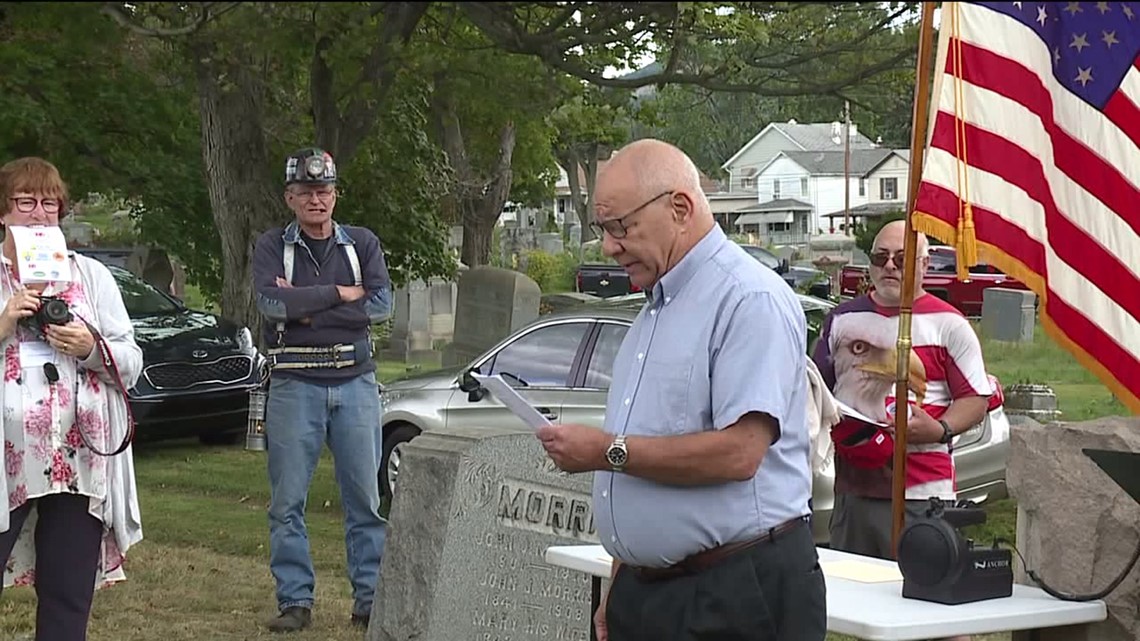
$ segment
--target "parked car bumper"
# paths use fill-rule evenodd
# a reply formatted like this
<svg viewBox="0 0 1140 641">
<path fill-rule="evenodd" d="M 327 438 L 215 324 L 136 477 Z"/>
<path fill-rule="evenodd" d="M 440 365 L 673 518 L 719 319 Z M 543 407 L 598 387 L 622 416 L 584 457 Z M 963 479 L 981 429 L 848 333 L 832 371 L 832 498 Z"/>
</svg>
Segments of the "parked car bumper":
<svg viewBox="0 0 1140 641">
<path fill-rule="evenodd" d="M 250 385 L 243 387 L 130 397 L 129 403 L 136 422 L 136 438 L 140 441 L 145 441 L 226 434 L 244 431 L 247 425 L 250 390 L 257 386 Z"/>
</svg>

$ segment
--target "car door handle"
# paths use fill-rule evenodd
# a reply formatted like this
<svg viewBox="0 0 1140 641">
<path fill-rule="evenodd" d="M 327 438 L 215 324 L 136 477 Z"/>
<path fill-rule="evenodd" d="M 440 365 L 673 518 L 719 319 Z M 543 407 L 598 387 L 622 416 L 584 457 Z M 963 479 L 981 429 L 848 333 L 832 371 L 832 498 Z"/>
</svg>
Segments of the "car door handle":
<svg viewBox="0 0 1140 641">
<path fill-rule="evenodd" d="M 536 407 L 535 410 L 548 420 L 555 421 L 558 417 L 556 413 L 552 412 L 549 408 L 545 407 Z"/>
</svg>

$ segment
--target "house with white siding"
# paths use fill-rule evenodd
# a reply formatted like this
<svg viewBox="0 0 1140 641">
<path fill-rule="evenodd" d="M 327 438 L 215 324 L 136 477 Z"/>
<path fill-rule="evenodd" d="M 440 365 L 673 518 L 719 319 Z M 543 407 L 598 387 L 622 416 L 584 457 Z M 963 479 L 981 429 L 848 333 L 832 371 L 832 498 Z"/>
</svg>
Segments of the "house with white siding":
<svg viewBox="0 0 1140 641">
<path fill-rule="evenodd" d="M 883 215 L 904 210 L 910 170 L 910 150 L 893 150 L 859 176 L 858 193 L 867 195 L 857 203 L 853 200 L 849 212 L 846 212 L 852 226 L 865 225 Z M 841 202 L 840 205 L 823 214 L 823 224 L 828 230 L 844 231 L 845 212 Z"/>
<path fill-rule="evenodd" d="M 723 164 L 722 169 L 728 174 L 725 198 L 747 198 L 749 203 L 724 212 L 714 211 L 722 225 L 731 231 L 757 234 L 769 243 L 807 245 L 811 236 L 823 232 L 820 212 L 826 212 L 838 193 L 840 209 L 843 205 L 843 187 L 844 127 L 842 123 L 798 123 L 793 120 L 786 123 L 770 123 Z M 865 171 L 877 160 L 889 152 L 858 132 L 858 127 L 853 123 L 848 131 L 852 162 L 851 175 L 856 176 L 856 168 Z M 837 175 L 833 173 L 837 157 L 839 161 Z"/>
</svg>

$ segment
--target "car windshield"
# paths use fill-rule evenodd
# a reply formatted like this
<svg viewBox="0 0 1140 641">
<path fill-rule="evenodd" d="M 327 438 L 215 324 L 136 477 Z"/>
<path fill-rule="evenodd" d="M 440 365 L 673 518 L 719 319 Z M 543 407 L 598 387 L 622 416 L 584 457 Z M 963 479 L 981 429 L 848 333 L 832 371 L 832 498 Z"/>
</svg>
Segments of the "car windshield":
<svg viewBox="0 0 1140 641">
<path fill-rule="evenodd" d="M 178 311 L 178 307 L 173 301 L 151 285 L 130 272 L 120 268 L 108 266 L 114 277 L 121 292 L 124 304 L 130 317 L 141 317 L 167 313 Z"/>
</svg>

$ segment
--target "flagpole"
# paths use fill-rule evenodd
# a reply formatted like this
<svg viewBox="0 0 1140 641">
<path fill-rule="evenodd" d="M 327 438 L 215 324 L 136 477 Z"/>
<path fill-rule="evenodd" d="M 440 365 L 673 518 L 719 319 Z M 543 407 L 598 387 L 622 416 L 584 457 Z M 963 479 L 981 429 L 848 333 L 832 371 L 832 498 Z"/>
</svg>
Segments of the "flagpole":
<svg viewBox="0 0 1140 641">
<path fill-rule="evenodd" d="M 892 557 L 897 558 L 898 542 L 904 522 L 905 508 L 907 433 L 910 358 L 911 354 L 911 321 L 916 275 L 917 234 L 912 222 L 918 188 L 921 181 L 927 129 L 930 98 L 931 61 L 933 50 L 933 21 L 936 2 L 922 2 L 912 125 L 911 156 L 905 218 L 904 273 L 901 295 L 897 344 L 896 384 L 895 438 L 892 481 L 892 531 L 891 541 Z"/>
</svg>

